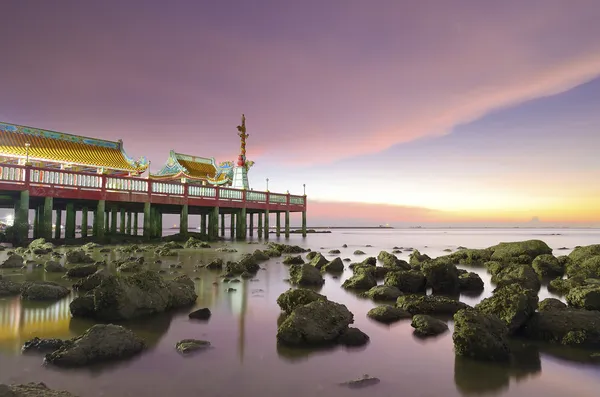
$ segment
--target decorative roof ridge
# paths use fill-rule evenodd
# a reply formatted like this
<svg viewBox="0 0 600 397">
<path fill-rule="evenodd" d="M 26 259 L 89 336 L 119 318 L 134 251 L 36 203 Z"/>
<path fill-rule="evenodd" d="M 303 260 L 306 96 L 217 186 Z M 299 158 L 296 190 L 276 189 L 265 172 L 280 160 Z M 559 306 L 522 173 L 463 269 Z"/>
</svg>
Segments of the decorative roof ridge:
<svg viewBox="0 0 600 397">
<path fill-rule="evenodd" d="M 176 160 L 180 159 L 186 161 L 190 161 L 199 163 L 203 163 L 215 165 L 215 161 L 214 157 L 208 158 L 199 156 L 195 156 L 181 153 L 171 150 L 172 153 Z"/>
</svg>

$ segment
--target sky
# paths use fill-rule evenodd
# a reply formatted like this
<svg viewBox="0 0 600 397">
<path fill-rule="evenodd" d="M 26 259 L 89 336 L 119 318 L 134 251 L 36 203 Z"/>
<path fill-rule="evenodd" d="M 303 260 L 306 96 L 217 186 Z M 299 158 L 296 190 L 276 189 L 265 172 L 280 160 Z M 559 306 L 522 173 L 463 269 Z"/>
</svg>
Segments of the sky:
<svg viewBox="0 0 600 397">
<path fill-rule="evenodd" d="M 269 177 L 269 190 L 301 194 L 306 183 L 309 225 L 521 225 L 600 226 L 600 3 L 596 0 L 510 0 L 499 2 L 472 0 L 379 0 L 231 1 L 55 1 L 5 0 L 0 3 L 0 121 L 112 140 L 122 139 L 130 157 L 147 156 L 155 172 L 165 163 L 170 149 L 222 161 L 235 159 L 240 150 L 236 127 L 245 112 L 248 132 L 247 158 L 256 162 L 248 177 L 254 190 L 264 190 Z"/>
</svg>

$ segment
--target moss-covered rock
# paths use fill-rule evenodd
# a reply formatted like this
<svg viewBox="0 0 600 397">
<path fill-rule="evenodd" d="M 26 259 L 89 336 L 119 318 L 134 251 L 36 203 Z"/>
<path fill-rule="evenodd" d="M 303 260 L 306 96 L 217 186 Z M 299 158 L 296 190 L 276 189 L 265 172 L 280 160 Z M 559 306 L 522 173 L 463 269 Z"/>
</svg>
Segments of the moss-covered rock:
<svg viewBox="0 0 600 397">
<path fill-rule="evenodd" d="M 317 251 L 312 251 L 310 252 L 306 255 L 307 260 L 311 260 L 318 254 L 320 253 Z"/>
<path fill-rule="evenodd" d="M 355 255 L 365 255 L 366 253 L 364 251 L 360 250 L 356 250 L 352 253 Z"/>
<path fill-rule="evenodd" d="M 578 264 L 582 263 L 586 260 L 592 257 L 596 256 L 600 256 L 600 244 L 594 244 L 596 245 L 580 246 L 575 248 L 568 256 L 573 263 Z"/>
<path fill-rule="evenodd" d="M 270 243 L 269 246 L 272 249 L 278 251 L 282 254 L 298 254 L 302 253 L 307 252 L 307 250 L 298 246 L 294 246 L 290 245 L 275 243 Z"/>
<path fill-rule="evenodd" d="M 138 337 L 130 330 L 118 325 L 108 324 L 97 324 L 88 329 L 85 333 L 80 336 L 70 340 L 57 350 L 45 356 L 45 362 L 54 365 L 64 367 L 81 367 L 105 361 L 128 358 L 141 352 L 146 346 L 145 341 Z"/>
<path fill-rule="evenodd" d="M 18 254 L 14 254 L 9 256 L 8 257 L 1 265 L 0 263 L 0 268 L 19 268 L 23 267 L 24 263 L 24 258 Z"/>
<path fill-rule="evenodd" d="M 0 275 L 0 298 L 10 296 L 14 296 L 20 294 L 22 285 L 19 283 L 14 282 L 10 280 L 3 278 Z"/>
<path fill-rule="evenodd" d="M 496 284 L 498 288 L 508 285 L 517 284 L 526 289 L 530 289 L 537 292 L 540 289 L 541 285 L 539 278 L 533 269 L 530 265 L 516 264 L 510 264 L 502 269 L 495 275 L 493 275 L 491 281 Z"/>
<path fill-rule="evenodd" d="M 219 270 L 223 268 L 224 264 L 223 260 L 220 258 L 216 258 L 214 259 L 206 265 L 206 268 L 213 270 Z"/>
<path fill-rule="evenodd" d="M 576 287 L 572 289 L 567 293 L 566 298 L 567 303 L 572 307 L 590 310 L 600 310 L 600 285 L 587 285 Z"/>
<path fill-rule="evenodd" d="M 385 251 L 381 251 L 378 256 L 377 259 L 382 262 L 384 267 L 388 267 L 393 269 L 410 270 L 411 268 L 409 263 L 396 257 L 395 255 Z"/>
<path fill-rule="evenodd" d="M 278 328 L 277 335 L 277 341 L 283 345 L 292 346 L 308 346 L 332 344 L 336 343 L 340 337 L 348 328 L 349 324 L 353 324 L 353 314 L 343 305 L 326 300 L 318 300 L 297 308 L 284 320 Z"/>
<path fill-rule="evenodd" d="M 530 263 L 536 256 L 547 254 L 552 254 L 552 250 L 545 242 L 535 239 L 533 240 L 529 240 L 517 242 L 504 242 L 490 248 L 493 252 L 490 258 L 493 261 L 497 261 L 507 263 Z"/>
<path fill-rule="evenodd" d="M 368 290 L 376 286 L 377 282 L 374 276 L 371 272 L 367 271 L 358 271 L 351 277 L 344 281 L 342 287 L 346 289 L 363 290 Z"/>
<path fill-rule="evenodd" d="M 282 263 L 286 265 L 303 264 L 304 264 L 304 261 L 300 255 L 294 256 L 288 255 L 283 259 Z"/>
<path fill-rule="evenodd" d="M 127 262 L 120 264 L 117 268 L 118 271 L 125 273 L 131 273 L 140 271 L 144 268 L 143 267 L 142 265 L 136 262 Z"/>
<path fill-rule="evenodd" d="M 600 347 L 600 312 L 580 309 L 574 309 L 568 308 L 559 310 L 546 310 L 535 313 L 525 325 L 521 331 L 522 335 L 528 338 L 564 345 L 598 348 Z"/>
<path fill-rule="evenodd" d="M 410 254 L 409 259 L 409 264 L 412 266 L 417 265 L 421 265 L 427 262 L 431 261 L 431 259 L 428 255 L 424 254 L 422 254 L 417 250 L 415 250 Z"/>
<path fill-rule="evenodd" d="M 53 339 L 43 339 L 36 337 L 25 342 L 21 350 L 24 353 L 32 352 L 41 353 L 50 353 L 57 350 L 63 346 L 67 342 L 61 339 L 51 338 Z M 0 396 L 2 396 L 1 392 Z"/>
<path fill-rule="evenodd" d="M 182 354 L 189 354 L 201 350 L 205 350 L 211 347 L 211 343 L 209 341 L 194 339 L 185 339 L 176 343 L 175 347 L 178 352 Z"/>
<path fill-rule="evenodd" d="M 419 314 L 412 317 L 411 327 L 415 328 L 414 333 L 419 336 L 423 337 L 434 336 L 441 334 L 448 331 L 448 326 L 445 322 L 427 315 Z"/>
<path fill-rule="evenodd" d="M 546 298 L 539 303 L 538 308 L 539 311 L 557 310 L 561 310 L 567 308 L 567 305 L 561 301 L 555 298 Z"/>
<path fill-rule="evenodd" d="M 319 300 L 327 300 L 326 296 L 320 294 L 314 291 L 309 289 L 298 288 L 296 289 L 290 289 L 282 294 L 277 298 L 277 302 L 281 309 L 285 312 L 289 314 L 294 310 L 299 307 L 310 303 Z"/>
<path fill-rule="evenodd" d="M 47 254 L 53 251 L 54 247 L 55 246 L 51 243 L 47 242 L 44 238 L 40 238 L 32 241 L 28 246 L 29 251 L 34 254 L 37 255 L 42 255 Z"/>
<path fill-rule="evenodd" d="M 600 278 L 600 255 L 596 255 L 584 259 L 580 261 L 572 261 L 567 265 L 566 269 L 566 273 L 569 277 L 590 278 Z"/>
<path fill-rule="evenodd" d="M 109 274 L 106 270 L 100 269 L 93 274 L 79 280 L 73 284 L 73 289 L 76 291 L 81 291 L 85 292 L 90 291 L 99 286 L 103 280 L 107 278 Z"/>
<path fill-rule="evenodd" d="M 324 265 L 322 268 L 323 271 L 333 273 L 339 273 L 343 272 L 344 268 L 344 265 L 342 259 L 338 257 Z"/>
<path fill-rule="evenodd" d="M 456 265 L 457 264 L 466 265 L 476 267 L 482 266 L 491 259 L 492 251 L 489 249 L 462 249 L 447 256 L 451 259 L 451 263 Z"/>
<path fill-rule="evenodd" d="M 76 397 L 75 395 L 66 391 L 49 389 L 45 384 L 40 382 L 41 383 L 35 383 L 8 385 L 0 384 L 0 396 L 5 397 Z"/>
<path fill-rule="evenodd" d="M 498 361 L 505 362 L 510 360 L 510 351 L 508 343 L 508 330 L 504 323 L 494 315 L 483 313 L 475 309 L 469 308 L 457 312 L 454 316 L 454 329 L 453 336 L 454 348 L 456 355 L 483 361 Z"/>
<path fill-rule="evenodd" d="M 44 265 L 44 269 L 46 272 L 53 273 L 62 273 L 66 272 L 67 269 L 58 262 L 51 260 L 47 260 Z"/>
<path fill-rule="evenodd" d="M 397 288 L 399 290 L 404 293 L 416 293 L 425 292 L 426 288 L 426 278 L 421 272 L 413 270 L 407 271 L 394 271 L 388 272 L 384 279 L 384 285 Z"/>
<path fill-rule="evenodd" d="M 496 315 L 507 326 L 509 333 L 513 334 L 517 332 L 533 314 L 537 310 L 538 302 L 538 298 L 537 293 L 531 290 L 525 289 L 516 284 L 511 284 L 503 287 L 496 290 L 492 296 L 481 301 L 475 308 L 483 313 Z"/>
<path fill-rule="evenodd" d="M 396 306 L 407 311 L 414 315 L 417 314 L 450 315 L 455 313 L 459 310 L 470 307 L 467 304 L 445 296 L 426 295 L 411 295 L 406 295 L 398 297 Z"/>
<path fill-rule="evenodd" d="M 484 283 L 480 276 L 476 273 L 472 272 L 466 272 L 459 275 L 459 286 L 461 292 L 480 292 L 484 290 Z"/>
<path fill-rule="evenodd" d="M 370 340 L 369 336 L 357 328 L 352 327 L 348 327 L 340 336 L 336 341 L 340 344 L 349 347 L 354 347 L 363 346 L 367 344 Z"/>
<path fill-rule="evenodd" d="M 313 266 L 309 264 L 303 264 L 301 265 L 291 265 L 289 269 L 290 277 L 290 282 L 295 285 L 306 286 L 320 286 L 324 284 L 324 280 L 319 270 Z"/>
<path fill-rule="evenodd" d="M 263 252 L 271 258 L 279 257 L 282 256 L 281 252 L 273 249 L 268 249 Z"/>
<path fill-rule="evenodd" d="M 329 263 L 329 259 L 328 261 L 322 254 L 318 253 L 311 259 L 310 264 L 311 265 L 320 270 L 327 264 Z"/>
<path fill-rule="evenodd" d="M 558 278 L 549 282 L 548 287 L 549 292 L 561 295 L 567 294 L 571 289 L 580 286 L 585 285 L 585 280 L 580 277 L 575 277 L 567 279 Z"/>
<path fill-rule="evenodd" d="M 397 288 L 393 286 L 380 285 L 374 287 L 367 291 L 361 294 L 361 296 L 369 298 L 375 301 L 396 301 L 399 296 L 404 294 Z"/>
<path fill-rule="evenodd" d="M 381 305 L 383 306 L 378 306 L 370 310 L 367 314 L 368 317 L 376 321 L 383 323 L 388 324 L 404 319 L 410 318 L 413 316 L 405 310 L 393 306 L 387 305 Z"/>
<path fill-rule="evenodd" d="M 69 278 L 79 278 L 86 277 L 96 272 L 98 269 L 97 265 L 93 264 L 88 265 L 77 265 L 73 267 L 68 269 L 65 276 Z"/>
<path fill-rule="evenodd" d="M 85 264 L 94 263 L 94 259 L 86 253 L 88 252 L 81 249 L 72 249 L 74 250 L 69 250 L 65 253 L 66 259 L 68 263 L 79 264 Z"/>
<path fill-rule="evenodd" d="M 432 288 L 433 293 L 450 294 L 454 294 L 458 293 L 460 289 L 458 271 L 455 265 L 451 264 L 434 261 L 430 261 L 421 265 L 422 271 L 426 278 L 428 286 Z"/>
<path fill-rule="evenodd" d="M 70 291 L 62 285 L 51 282 L 36 281 L 38 282 L 27 282 L 22 285 L 21 295 L 22 299 L 34 301 L 52 301 L 61 299 L 69 295 Z"/>
<path fill-rule="evenodd" d="M 211 247 L 208 243 L 194 237 L 189 237 L 189 239 L 185 242 L 183 247 L 187 249 L 212 248 Z"/>
<path fill-rule="evenodd" d="M 552 255 L 548 254 L 544 254 L 536 257 L 533 261 L 532 266 L 534 270 L 540 277 L 547 278 L 552 278 L 561 277 L 564 273 L 565 269 L 562 267 L 557 258 Z"/>
<path fill-rule="evenodd" d="M 270 259 L 270 256 L 263 251 L 259 249 L 256 249 L 253 253 L 252 255 L 255 261 L 260 262 L 266 261 Z"/>
</svg>

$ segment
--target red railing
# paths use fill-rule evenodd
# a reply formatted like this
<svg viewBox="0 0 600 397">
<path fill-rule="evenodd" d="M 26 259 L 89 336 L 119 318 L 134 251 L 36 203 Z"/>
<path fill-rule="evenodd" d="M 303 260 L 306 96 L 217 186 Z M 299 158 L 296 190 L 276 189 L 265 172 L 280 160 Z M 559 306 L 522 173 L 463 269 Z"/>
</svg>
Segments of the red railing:
<svg viewBox="0 0 600 397">
<path fill-rule="evenodd" d="M 4 189 L 9 185 L 29 187 L 44 186 L 56 189 L 70 189 L 88 191 L 127 193 L 136 195 L 163 196 L 185 199 L 203 199 L 242 203 L 281 206 L 306 207 L 306 197 L 304 196 L 238 189 L 216 186 L 193 185 L 171 181 L 167 182 L 138 177 L 122 176 L 115 176 L 100 174 L 71 171 L 67 169 L 55 169 L 3 164 L 0 164 L 0 184 L 4 185 Z"/>
</svg>

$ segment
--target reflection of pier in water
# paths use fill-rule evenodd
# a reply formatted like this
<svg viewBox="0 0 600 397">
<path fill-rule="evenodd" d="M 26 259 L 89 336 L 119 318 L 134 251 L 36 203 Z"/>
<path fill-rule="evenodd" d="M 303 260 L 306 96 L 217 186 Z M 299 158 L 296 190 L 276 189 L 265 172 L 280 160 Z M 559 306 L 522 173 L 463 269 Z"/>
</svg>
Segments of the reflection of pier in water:
<svg viewBox="0 0 600 397">
<path fill-rule="evenodd" d="M 22 301 L 19 297 L 10 299 L 0 300 L 0 349 L 4 346 L 16 351 L 19 351 L 24 341 L 35 336 L 46 337 L 70 337 L 69 325 L 71 320 L 69 305 L 74 298 L 74 294 L 70 296 L 52 304 L 44 303 Z"/>
</svg>

